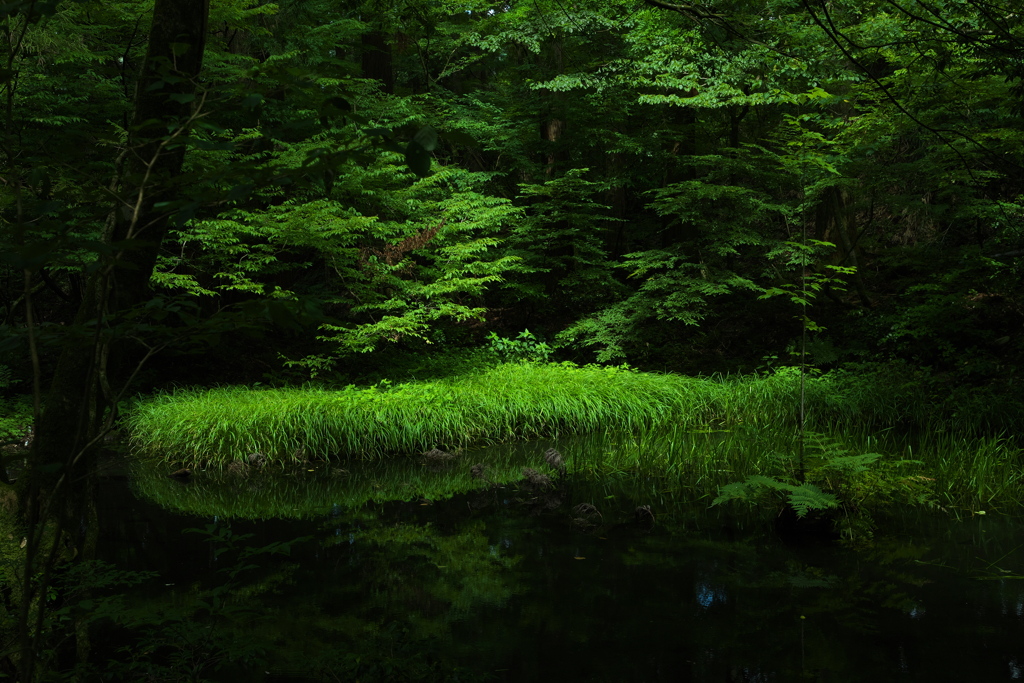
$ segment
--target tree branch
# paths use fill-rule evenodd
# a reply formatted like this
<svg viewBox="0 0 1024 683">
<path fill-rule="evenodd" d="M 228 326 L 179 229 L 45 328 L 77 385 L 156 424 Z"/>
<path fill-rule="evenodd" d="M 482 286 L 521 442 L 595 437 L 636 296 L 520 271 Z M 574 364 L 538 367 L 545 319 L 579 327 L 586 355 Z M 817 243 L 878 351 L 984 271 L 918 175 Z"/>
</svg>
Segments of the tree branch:
<svg viewBox="0 0 1024 683">
<path fill-rule="evenodd" d="M 700 20 L 710 20 L 716 22 L 725 18 L 725 15 L 713 13 L 707 11 L 694 5 L 686 4 L 675 4 L 658 0 L 644 0 L 645 4 L 660 8 L 678 12 L 695 21 Z"/>
</svg>

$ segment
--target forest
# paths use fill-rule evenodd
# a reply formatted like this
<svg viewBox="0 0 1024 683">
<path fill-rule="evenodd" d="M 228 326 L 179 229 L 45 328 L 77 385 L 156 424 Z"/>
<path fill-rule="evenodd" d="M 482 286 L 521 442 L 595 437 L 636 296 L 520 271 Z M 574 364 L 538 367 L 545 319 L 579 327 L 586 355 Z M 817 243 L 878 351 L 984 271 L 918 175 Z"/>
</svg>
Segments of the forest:
<svg viewBox="0 0 1024 683">
<path fill-rule="evenodd" d="M 226 594 L 271 595 L 288 571 L 274 558 L 305 557 L 298 529 L 244 548 L 248 520 L 328 516 L 331 529 L 354 525 L 381 554 L 364 562 L 382 596 L 388 567 L 463 565 L 478 583 L 407 596 L 423 613 L 407 622 L 377 604 L 328 629 L 390 655 L 338 651 L 302 680 L 535 680 L 549 659 L 512 671 L 437 645 L 466 615 L 524 601 L 527 587 L 494 588 L 519 559 L 486 560 L 490 523 L 474 517 L 443 538 L 421 531 L 439 520 L 370 523 L 370 508 L 450 500 L 471 511 L 513 486 L 530 519 L 557 519 L 588 543 L 609 536 L 612 498 L 646 544 L 699 513 L 659 511 L 650 494 L 600 488 L 650 483 L 657 495 L 736 517 L 752 507 L 772 534 L 819 535 L 849 552 L 880 552 L 890 516 L 914 507 L 961 521 L 1018 514 L 1024 501 L 1024 454 L 1019 438 L 1024 390 L 1024 15 L 1016 0 L 620 0 L 442 1 L 398 0 L 15 0 L 0 3 L 0 261 L 0 536 L 0 676 L 16 680 L 251 680 L 288 658 L 242 647 L 237 624 L 251 617 Z M 170 566 L 119 564 L 104 538 L 133 531 L 100 501 L 126 479 L 140 497 L 203 520 L 188 525 L 238 563 L 171 604 L 140 588 Z M 860 635 L 806 655 L 801 622 L 799 659 L 701 661 L 683 679 L 648 672 L 642 680 L 864 680 L 837 674 Z M 469 468 L 467 450 L 536 442 L 543 457 L 513 450 Z M 175 644 L 215 622 L 236 630 L 190 649 Z M 326 488 L 297 488 L 298 472 L 323 473 Z M 263 501 L 230 487 L 265 477 Z M 363 477 L 359 463 L 413 469 Z M 999 666 L 1024 674 L 1020 645 Z M 560 673 L 565 680 L 630 680 L 588 673 Z M 462 605 L 460 616 L 437 617 L 440 603 Z M 809 569 L 787 585 L 821 579 Z"/>
</svg>

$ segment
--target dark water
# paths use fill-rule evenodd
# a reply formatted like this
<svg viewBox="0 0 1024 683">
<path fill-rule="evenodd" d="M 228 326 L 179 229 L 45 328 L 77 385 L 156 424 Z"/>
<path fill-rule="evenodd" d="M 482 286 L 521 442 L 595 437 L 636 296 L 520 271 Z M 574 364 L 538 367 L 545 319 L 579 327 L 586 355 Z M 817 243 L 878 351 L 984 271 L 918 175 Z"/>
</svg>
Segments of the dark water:
<svg viewBox="0 0 1024 683">
<path fill-rule="evenodd" d="M 160 575 L 133 590 L 132 605 L 169 618 L 147 631 L 152 652 L 171 668 L 184 650 L 202 676 L 211 680 L 780 681 L 998 681 L 1024 678 L 1024 541 L 1019 518 L 990 515 L 959 519 L 937 512 L 883 520 L 874 540 L 857 548 L 780 539 L 769 515 L 747 518 L 662 490 L 657 479 L 614 479 L 571 478 L 548 487 L 528 485 L 487 486 L 443 500 L 322 506 L 286 519 L 251 520 L 183 514 L 137 498 L 122 481 L 106 484 L 104 556 L 119 567 L 156 570 Z M 259 498 L 262 484 L 252 478 L 216 482 L 222 494 Z M 298 538 L 288 556 L 263 554 L 244 559 L 245 549 Z M 292 473 L 291 495 L 298 495 L 322 473 Z M 190 496 L 206 485 L 198 478 L 177 486 Z M 201 528 L 222 536 L 215 542 L 187 528 Z M 117 632 L 110 641 L 137 635 Z"/>
</svg>

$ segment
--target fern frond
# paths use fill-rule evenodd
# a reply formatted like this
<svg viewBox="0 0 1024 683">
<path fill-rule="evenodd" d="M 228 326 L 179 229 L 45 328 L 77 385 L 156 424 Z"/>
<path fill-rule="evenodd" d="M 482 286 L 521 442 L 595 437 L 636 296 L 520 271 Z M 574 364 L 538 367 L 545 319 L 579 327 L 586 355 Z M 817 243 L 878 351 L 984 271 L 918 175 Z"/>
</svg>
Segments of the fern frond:
<svg viewBox="0 0 1024 683">
<path fill-rule="evenodd" d="M 805 483 L 797 487 L 793 487 L 788 497 L 789 503 L 799 518 L 805 517 L 809 511 L 829 509 L 839 507 L 841 501 L 835 496 L 825 492 L 812 484 Z"/>
<path fill-rule="evenodd" d="M 821 464 L 821 469 L 830 469 L 850 473 L 857 473 L 867 471 L 872 463 L 873 463 L 884 456 L 878 453 L 869 453 L 856 455 L 832 457 Z"/>
<path fill-rule="evenodd" d="M 742 482 L 734 482 L 721 487 L 718 495 L 711 504 L 716 505 L 733 500 L 740 500 L 749 501 L 765 490 L 785 491 L 789 492 L 794 491 L 797 487 L 763 475 L 752 475 Z"/>
<path fill-rule="evenodd" d="M 752 492 L 745 482 L 733 482 L 721 487 L 720 487 L 718 496 L 712 501 L 712 506 L 718 505 L 733 500 L 749 500 L 751 496 Z"/>
</svg>

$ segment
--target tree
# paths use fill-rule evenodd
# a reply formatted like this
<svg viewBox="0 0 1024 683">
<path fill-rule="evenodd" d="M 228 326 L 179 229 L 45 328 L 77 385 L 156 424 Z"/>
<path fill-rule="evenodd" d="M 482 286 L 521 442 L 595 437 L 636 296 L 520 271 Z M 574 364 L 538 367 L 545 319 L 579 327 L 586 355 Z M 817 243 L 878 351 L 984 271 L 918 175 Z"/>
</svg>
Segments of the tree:
<svg viewBox="0 0 1024 683">
<path fill-rule="evenodd" d="M 156 0 L 147 48 L 136 89 L 127 145 L 115 168 L 120 173 L 111 184 L 115 203 L 95 250 L 98 258 L 87 281 L 75 323 L 76 327 L 94 332 L 90 340 L 71 335 L 65 343 L 45 404 L 38 401 L 34 443 L 26 471 L 17 485 L 26 530 L 25 561 L 19 594 L 17 673 L 20 681 L 35 681 L 46 636 L 44 599 L 57 563 L 66 553 L 67 542 L 88 557 L 98 531 L 92 523 L 84 539 L 75 533 L 81 519 L 93 519 L 90 492 L 96 465 L 94 448 L 113 415 L 107 409 L 118 399 L 114 390 L 127 370 L 111 355 L 114 350 L 126 351 L 104 328 L 117 325 L 147 298 L 149 276 L 173 206 L 186 148 L 185 138 L 201 110 L 194 104 L 205 45 L 209 0 Z M 26 283 L 26 316 L 38 394 L 40 378 L 38 341 L 35 337 L 30 277 L 46 260 L 33 260 L 33 251 L 39 252 L 39 238 L 32 235 L 34 217 L 19 214 L 12 230 L 24 245 L 20 255 Z M 56 3 L 23 2 L 4 8 L 8 39 L 20 32 L 21 39 L 56 11 Z M 14 73 L 7 82 L 8 123 L 13 125 Z M 8 65 L 21 58 L 24 42 L 9 41 Z M 31 176 L 11 179 L 16 199 Z M 81 633 L 80 651 L 87 651 L 86 634 Z M 8 157 L 16 156 L 9 136 Z"/>
<path fill-rule="evenodd" d="M 802 325 L 783 299 L 763 296 L 818 282 L 816 355 L 824 363 L 859 359 L 909 362 L 968 386 L 1016 383 L 1024 351 L 1020 255 L 1024 254 L 1024 69 L 1024 22 L 1013 3 L 1002 0 L 707 2 L 535 2 L 530 4 L 313 2 L 187 1 L 55 2 L 25 0 L 4 5 L 3 130 L 0 137 L 5 323 L 34 367 L 38 413 L 30 469 L 17 483 L 29 529 L 22 601 L 26 653 L 43 638 L 32 598 L 42 592 L 66 541 L 86 555 L 90 536 L 75 537 L 95 463 L 94 446 L 115 417 L 114 406 L 140 362 L 171 346 L 179 353 L 245 331 L 291 330 L 265 345 L 277 371 L 282 360 L 318 371 L 387 347 L 416 351 L 479 343 L 489 327 L 529 327 L 558 339 L 564 356 L 697 372 L 748 369 L 792 345 Z"/>
</svg>

